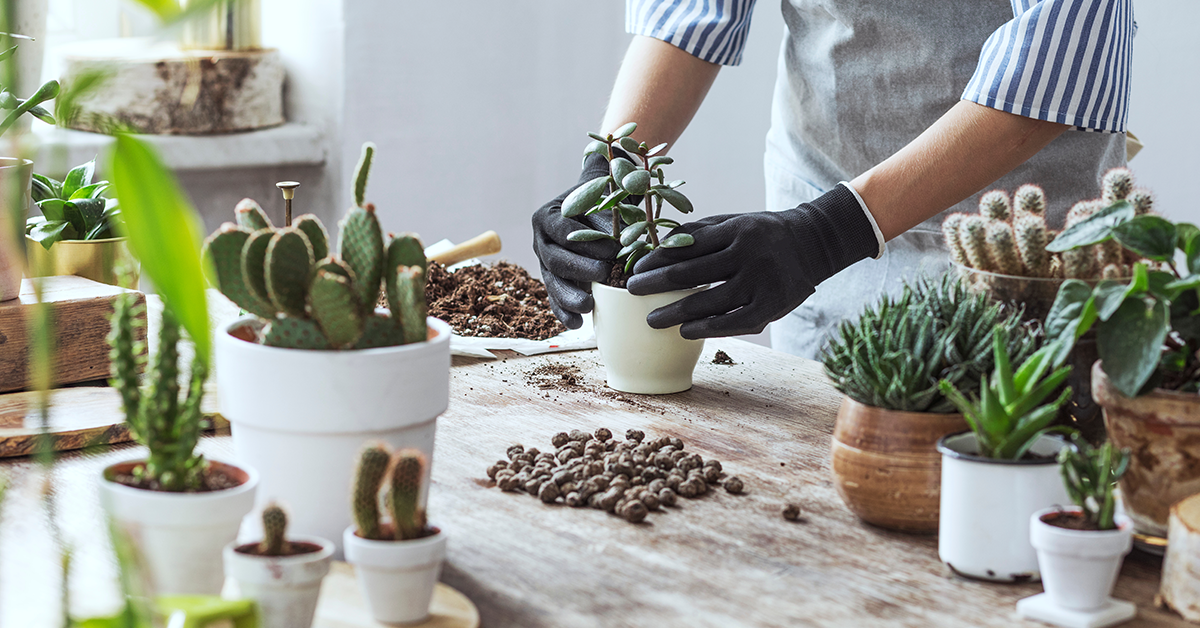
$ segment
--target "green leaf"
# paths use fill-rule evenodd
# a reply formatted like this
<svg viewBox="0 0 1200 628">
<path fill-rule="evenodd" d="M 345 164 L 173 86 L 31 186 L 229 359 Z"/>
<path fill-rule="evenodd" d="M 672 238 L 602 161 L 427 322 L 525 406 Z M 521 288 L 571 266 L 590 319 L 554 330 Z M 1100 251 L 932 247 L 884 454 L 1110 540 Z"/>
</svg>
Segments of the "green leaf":
<svg viewBox="0 0 1200 628">
<path fill-rule="evenodd" d="M 641 240 L 637 240 L 625 246 L 618 252 L 617 257 L 619 259 L 637 251 L 648 249 L 650 245 L 646 242 Z"/>
<path fill-rule="evenodd" d="M 629 193 L 623 190 L 619 189 L 612 193 L 602 201 L 600 205 L 596 207 L 594 211 L 602 211 L 613 208 L 630 195 Z"/>
<path fill-rule="evenodd" d="M 649 160 L 648 165 L 649 169 L 654 169 L 664 165 L 669 165 L 674 163 L 673 159 L 668 156 L 658 156 L 660 157 L 655 157 Z"/>
<path fill-rule="evenodd" d="M 94 174 L 95 164 L 95 159 L 74 168 L 69 171 L 63 182 L 62 189 L 62 195 L 64 198 L 71 199 L 76 191 L 81 188 L 90 185 Z"/>
<path fill-rule="evenodd" d="M 608 139 L 611 139 L 594 132 L 588 132 L 587 135 L 591 138 L 596 141 L 604 142 L 607 144 Z"/>
<path fill-rule="evenodd" d="M 668 145 L 668 143 L 662 143 L 648 150 L 646 154 L 648 156 L 653 156 L 665 149 Z M 670 161 L 665 163 L 671 163 Z"/>
<path fill-rule="evenodd" d="M 1176 246 L 1179 250 L 1186 251 L 1191 243 L 1200 237 L 1200 227 L 1190 223 L 1175 223 L 1177 238 Z"/>
<path fill-rule="evenodd" d="M 629 225 L 646 220 L 646 212 L 639 207 L 621 202 L 616 208 L 625 224 Z"/>
<path fill-rule="evenodd" d="M 1178 298 L 1181 290 L 1171 287 L 1175 283 L 1177 279 L 1173 272 L 1159 271 L 1150 271 L 1146 282 L 1142 292 L 1146 292 L 1157 297 L 1168 301 L 1172 301 Z M 1145 264 L 1139 263 L 1135 266 L 1144 268 Z"/>
<path fill-rule="evenodd" d="M 66 203 L 63 199 L 55 198 L 50 198 L 37 203 L 39 208 L 48 220 L 54 220 L 56 221 L 65 220 L 64 207 Z"/>
<path fill-rule="evenodd" d="M 619 146 L 624 150 L 632 155 L 635 154 L 639 154 L 639 143 L 631 138 L 629 137 L 623 137 L 618 140 Z"/>
<path fill-rule="evenodd" d="M 584 214 L 595 206 L 596 202 L 601 198 L 610 180 L 609 176 L 605 175 L 591 180 L 578 187 L 564 199 L 561 211 L 563 217 L 572 217 Z"/>
<path fill-rule="evenodd" d="M 14 54 L 18 47 L 16 44 L 0 53 L 0 61 L 3 61 L 9 58 Z"/>
<path fill-rule="evenodd" d="M 632 273 L 632 270 L 637 261 L 648 253 L 649 249 L 640 249 L 630 254 L 625 264 L 624 271 L 626 273 Z"/>
<path fill-rule="evenodd" d="M 569 241 L 576 242 L 584 242 L 605 239 L 613 239 L 611 235 L 598 230 L 585 229 L 575 231 L 569 234 L 567 238 Z"/>
<path fill-rule="evenodd" d="M 694 244 L 694 238 L 691 234 L 681 233 L 669 236 L 661 242 L 660 246 L 664 248 L 679 248 L 689 246 Z"/>
<path fill-rule="evenodd" d="M 1070 340 L 1070 344 L 1087 330 L 1078 331 L 1079 324 L 1092 297 L 1092 288 L 1085 282 L 1075 279 L 1069 279 L 1060 286 L 1054 302 L 1045 322 L 1045 334 L 1048 339 L 1058 338 L 1069 332 L 1072 336 Z"/>
<path fill-rule="evenodd" d="M 1192 274 L 1182 278 L 1171 282 L 1163 286 L 1167 289 L 1180 291 L 1200 288 L 1200 274 Z"/>
<path fill-rule="evenodd" d="M 655 224 L 659 226 L 671 229 L 679 227 L 681 224 L 674 220 L 663 218 L 655 220 Z"/>
<path fill-rule="evenodd" d="M 42 245 L 46 250 L 50 250 L 51 246 L 56 243 L 65 239 L 72 239 L 75 233 L 69 222 L 60 220 L 46 221 L 36 225 L 27 233 L 28 237 Z"/>
<path fill-rule="evenodd" d="M 1169 261 L 1173 259 L 1176 248 L 1177 233 L 1174 224 L 1158 216 L 1145 214 L 1115 226 L 1112 231 L 1114 237 L 1125 247 L 1147 258 L 1159 261 Z"/>
<path fill-rule="evenodd" d="M 1104 280 L 1099 283 L 1094 290 L 1095 307 L 1099 320 L 1108 321 L 1120 306 L 1132 288 L 1134 284 L 1128 286 L 1108 280 Z"/>
<path fill-rule="evenodd" d="M 199 252 L 201 237 L 199 218 L 173 176 L 150 146 L 130 135 L 118 134 L 110 152 L 107 172 L 111 173 L 115 195 L 121 199 L 122 212 L 129 248 L 140 261 L 142 272 L 154 282 L 166 305 L 170 307 L 193 341 L 199 358 L 207 363 L 210 352 L 210 334 L 205 287 L 206 283 Z"/>
<path fill-rule="evenodd" d="M 608 151 L 608 144 L 602 140 L 594 140 L 589 143 L 585 149 L 584 154 L 585 158 L 592 154 L 601 154 L 607 157 Z"/>
<path fill-rule="evenodd" d="M 98 198 L 110 185 L 109 181 L 100 181 L 77 189 L 69 198 L 69 200 Z"/>
<path fill-rule="evenodd" d="M 81 216 L 84 227 L 81 232 L 85 233 L 91 231 L 96 225 L 100 223 L 105 211 L 105 199 L 99 198 L 83 198 L 78 200 L 68 201 L 67 206 L 72 206 L 78 210 Z"/>
<path fill-rule="evenodd" d="M 629 245 L 647 231 L 649 224 L 645 221 L 641 221 L 630 225 L 623 230 L 620 235 L 620 243 L 623 247 Z"/>
<path fill-rule="evenodd" d="M 694 210 L 691 202 L 682 194 L 669 187 L 659 186 L 654 186 L 653 189 L 655 193 L 668 203 L 684 214 L 690 213 Z"/>
<path fill-rule="evenodd" d="M 1118 201 L 1090 217 L 1067 228 L 1046 246 L 1046 250 L 1052 252 L 1060 252 L 1081 246 L 1090 245 L 1106 240 L 1111 236 L 1114 227 L 1135 217 L 1135 211 L 1132 205 L 1125 201 Z"/>
<path fill-rule="evenodd" d="M 643 195 L 649 190 L 651 179 L 650 171 L 642 170 L 635 170 L 621 179 L 621 187 L 632 195 Z"/>
<path fill-rule="evenodd" d="M 615 157 L 610 163 L 610 172 L 614 181 L 620 182 L 629 174 L 633 172 L 637 169 L 634 163 L 622 157 Z"/>
<path fill-rule="evenodd" d="M 1097 343 L 1104 370 L 1116 388 L 1128 397 L 1135 397 L 1157 367 L 1163 348 L 1163 343 L 1170 329 L 1169 313 L 1166 301 L 1156 300 L 1151 304 L 1145 299 L 1126 299 L 1108 322 L 1098 328 Z"/>
<path fill-rule="evenodd" d="M 613 132 L 613 137 L 618 138 L 624 138 L 633 134 L 637 127 L 637 123 L 631 122 L 623 125 Z"/>
<path fill-rule="evenodd" d="M 48 199 L 53 199 L 60 198 L 62 189 L 62 184 L 56 180 L 34 173 L 32 176 L 32 197 L 35 203 Z"/>
<path fill-rule="evenodd" d="M 1016 397 L 1016 391 L 1013 384 L 1013 374 L 1007 348 L 1007 336 L 1004 332 L 1002 327 L 997 327 L 993 335 L 993 348 L 998 397 L 1001 404 L 1007 406 L 1013 403 Z"/>
<path fill-rule="evenodd" d="M 1037 350 L 1019 366 L 1013 378 L 1014 388 L 1017 395 L 1022 396 L 1027 395 L 1042 377 L 1047 370 L 1053 365 L 1058 354 L 1062 353 L 1056 345 L 1063 341 L 1060 339 L 1046 345 Z M 1073 339 L 1066 344 L 1068 349 L 1073 346 Z"/>
</svg>

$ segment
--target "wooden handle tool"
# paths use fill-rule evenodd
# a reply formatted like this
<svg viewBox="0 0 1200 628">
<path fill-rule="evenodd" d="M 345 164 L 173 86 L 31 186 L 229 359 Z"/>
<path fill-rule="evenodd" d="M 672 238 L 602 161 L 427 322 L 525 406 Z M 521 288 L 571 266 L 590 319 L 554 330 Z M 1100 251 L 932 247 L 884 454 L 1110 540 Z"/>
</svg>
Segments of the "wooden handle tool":
<svg viewBox="0 0 1200 628">
<path fill-rule="evenodd" d="M 429 257 L 430 260 L 439 262 L 447 266 L 472 258 L 499 253 L 501 249 L 501 240 L 496 232 L 490 230 L 480 235 L 459 244 L 447 250 Z"/>
</svg>

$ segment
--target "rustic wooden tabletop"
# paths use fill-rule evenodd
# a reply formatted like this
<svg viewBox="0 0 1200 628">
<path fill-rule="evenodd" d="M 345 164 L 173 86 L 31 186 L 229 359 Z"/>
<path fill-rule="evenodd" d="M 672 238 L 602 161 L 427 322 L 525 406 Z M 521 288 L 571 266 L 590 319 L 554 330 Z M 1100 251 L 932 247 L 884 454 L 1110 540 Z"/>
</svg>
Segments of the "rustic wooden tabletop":
<svg viewBox="0 0 1200 628">
<path fill-rule="evenodd" d="M 737 340 L 709 341 L 696 371 L 694 388 L 684 393 L 657 397 L 625 395 L 604 388 L 603 369 L 594 351 L 484 361 L 456 358 L 451 373 L 451 407 L 439 420 L 430 505 L 430 519 L 449 535 L 449 556 L 441 578 L 474 601 L 487 627 L 734 626 L 1039 626 L 1016 618 L 1015 601 L 1041 591 L 1040 584 L 1000 585 L 970 581 L 951 574 L 937 559 L 936 538 L 888 532 L 862 523 L 841 504 L 829 477 L 829 443 L 839 397 L 826 381 L 818 364 Z M 682 438 L 689 450 L 723 461 L 726 471 L 745 480 L 747 494 L 733 495 L 717 490 L 634 524 L 597 510 L 545 505 L 526 495 L 499 491 L 484 472 L 513 442 L 546 449 L 554 432 L 604 427 L 620 435 L 630 428 Z M 126 445 L 64 456 L 50 478 L 28 457 L 0 463 L 13 484 L 0 527 L 0 627 L 57 625 L 59 563 L 42 505 L 42 488 L 53 486 L 62 534 L 73 549 L 72 606 L 79 616 L 112 610 L 116 597 L 115 570 L 109 555 L 95 487 L 98 471 L 107 464 L 140 455 L 137 447 Z M 1162 560 L 1135 552 L 1126 559 L 1115 596 L 1138 603 L 1139 617 L 1129 626 L 1182 626 L 1182 618 L 1153 606 Z M 231 457 L 229 436 L 205 437 L 200 448 L 210 456 Z M 779 513 L 788 500 L 803 505 L 803 521 L 786 521 Z M 713 364 L 717 349 L 725 350 L 736 365 Z"/>
</svg>

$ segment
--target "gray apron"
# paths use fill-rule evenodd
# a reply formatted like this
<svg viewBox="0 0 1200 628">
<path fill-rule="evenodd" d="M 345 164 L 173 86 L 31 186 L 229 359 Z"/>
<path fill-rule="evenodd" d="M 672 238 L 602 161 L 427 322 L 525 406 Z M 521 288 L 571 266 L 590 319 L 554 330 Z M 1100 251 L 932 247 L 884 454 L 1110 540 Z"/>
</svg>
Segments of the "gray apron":
<svg viewBox="0 0 1200 628">
<path fill-rule="evenodd" d="M 1014 17 L 1009 0 L 781 0 L 786 32 L 781 51 L 764 161 L 768 211 L 790 209 L 873 167 L 913 140 L 957 102 L 974 71 L 984 41 L 996 29 Z M 922 273 L 939 274 L 949 266 L 939 228 L 944 215 L 953 212 L 977 212 L 979 193 L 889 242 L 881 259 L 863 260 L 822 283 L 806 302 L 770 327 L 773 348 L 815 359 L 840 321 L 857 315 L 884 293 L 893 294 Z M 1068 131 L 1023 165 L 985 188 L 1012 191 L 1024 183 L 1037 183 L 1046 190 L 1050 226 L 1059 227 L 1068 208 L 1077 201 L 1097 197 L 1103 172 L 1125 164 L 1125 134 Z"/>
</svg>

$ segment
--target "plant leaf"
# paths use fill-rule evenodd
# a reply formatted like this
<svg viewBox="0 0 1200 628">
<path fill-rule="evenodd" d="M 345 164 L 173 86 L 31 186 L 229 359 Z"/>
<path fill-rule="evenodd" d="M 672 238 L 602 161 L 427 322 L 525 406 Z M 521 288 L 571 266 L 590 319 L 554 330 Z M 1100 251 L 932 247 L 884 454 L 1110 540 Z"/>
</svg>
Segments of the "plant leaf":
<svg viewBox="0 0 1200 628">
<path fill-rule="evenodd" d="M 60 197 L 62 188 L 62 183 L 39 174 L 34 173 L 32 176 L 32 197 L 35 203 L 48 199 L 56 199 Z"/>
<path fill-rule="evenodd" d="M 62 189 L 62 195 L 64 198 L 71 199 L 73 194 L 80 188 L 90 185 L 94 174 L 95 164 L 95 159 L 74 168 L 69 171 L 63 182 Z"/>
<path fill-rule="evenodd" d="M 616 208 L 625 224 L 629 225 L 646 220 L 646 212 L 640 208 L 631 204 L 621 203 Z"/>
<path fill-rule="evenodd" d="M 586 229 L 575 231 L 569 234 L 567 240 L 574 242 L 584 242 L 605 239 L 613 239 L 611 235 L 598 230 Z"/>
<path fill-rule="evenodd" d="M 665 149 L 668 145 L 668 143 L 662 143 L 648 150 L 646 154 L 648 156 L 653 156 Z M 670 161 L 665 163 L 671 163 Z"/>
<path fill-rule="evenodd" d="M 671 188 L 662 186 L 654 186 L 655 193 L 668 203 L 684 214 L 693 212 L 693 207 L 691 203 L 683 194 L 678 192 Z"/>
<path fill-rule="evenodd" d="M 46 221 L 36 225 L 28 232 L 27 236 L 42 245 L 46 250 L 50 250 L 52 245 L 64 239 L 68 239 L 74 235 L 74 231 L 69 222 L 60 220 Z"/>
<path fill-rule="evenodd" d="M 689 246 L 694 244 L 694 237 L 690 234 L 684 233 L 680 233 L 669 236 L 661 242 L 660 246 L 664 248 L 679 248 Z"/>
<path fill-rule="evenodd" d="M 633 134 L 637 127 L 637 123 L 633 122 L 630 122 L 623 125 L 613 132 L 613 137 L 618 138 L 625 138 Z"/>
<path fill-rule="evenodd" d="M 1112 236 L 1113 228 L 1135 217 L 1135 211 L 1132 205 L 1125 201 L 1119 201 L 1099 211 L 1092 216 L 1065 229 L 1051 242 L 1045 247 L 1048 252 L 1060 252 L 1081 246 L 1090 245 L 1106 240 Z"/>
<path fill-rule="evenodd" d="M 105 199 L 99 198 L 83 198 L 76 200 L 68 201 L 67 205 L 72 206 L 78 210 L 81 216 L 84 228 L 80 230 L 83 233 L 90 232 L 96 225 L 100 223 L 105 211 Z"/>
<path fill-rule="evenodd" d="M 603 194 L 605 189 L 610 180 L 609 176 L 605 175 L 591 180 L 578 187 L 565 198 L 561 209 L 562 217 L 573 217 L 583 214 L 594 207 Z"/>
<path fill-rule="evenodd" d="M 590 155 L 596 153 L 601 154 L 607 157 L 608 151 L 608 144 L 602 140 L 593 140 L 586 146 L 584 153 L 585 158 Z"/>
<path fill-rule="evenodd" d="M 621 187 L 627 192 L 632 195 L 643 195 L 649 190 L 651 179 L 651 175 L 649 171 L 643 170 L 634 170 L 621 179 Z"/>
<path fill-rule="evenodd" d="M 620 235 L 620 243 L 623 247 L 629 245 L 647 231 L 648 223 L 644 220 L 630 225 L 623 230 Z"/>
<path fill-rule="evenodd" d="M 618 252 L 617 257 L 619 259 L 634 252 L 641 250 L 648 249 L 650 245 L 646 242 L 641 240 L 637 240 L 625 246 Z"/>
<path fill-rule="evenodd" d="M 649 169 L 654 169 L 664 165 L 669 165 L 674 163 L 673 159 L 668 156 L 658 156 L 649 160 L 648 165 Z"/>
<path fill-rule="evenodd" d="M 39 208 L 48 220 L 57 221 L 65 220 L 64 209 L 66 201 L 58 198 L 50 198 L 37 203 Z"/>
<path fill-rule="evenodd" d="M 633 172 L 637 169 L 634 163 L 623 157 L 615 157 L 610 163 L 610 172 L 614 181 L 620 182 L 629 174 Z"/>
<path fill-rule="evenodd" d="M 1158 216 L 1148 214 L 1135 217 L 1129 221 L 1119 224 L 1112 229 L 1113 236 L 1125 247 L 1147 258 L 1159 261 L 1169 261 L 1173 259 L 1176 248 L 1177 233 L 1174 224 Z"/>
<path fill-rule="evenodd" d="M 1158 364 L 1162 353 L 1163 343 L 1170 329 L 1170 321 L 1167 302 L 1157 299 L 1151 304 L 1144 298 L 1126 299 L 1106 324 L 1099 327 L 1097 333 L 1097 343 L 1104 370 L 1116 388 L 1128 397 L 1135 397 L 1153 373 Z"/>
<path fill-rule="evenodd" d="M 98 198 L 111 184 L 107 181 L 101 181 L 84 186 L 76 190 L 69 198 L 69 200 Z"/>
<path fill-rule="evenodd" d="M 640 154 L 639 147 L 639 143 L 635 140 L 629 137 L 620 137 L 618 143 L 622 149 L 631 154 Z"/>
</svg>

